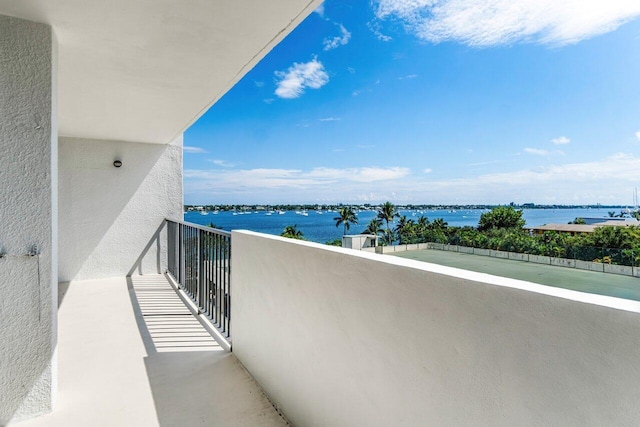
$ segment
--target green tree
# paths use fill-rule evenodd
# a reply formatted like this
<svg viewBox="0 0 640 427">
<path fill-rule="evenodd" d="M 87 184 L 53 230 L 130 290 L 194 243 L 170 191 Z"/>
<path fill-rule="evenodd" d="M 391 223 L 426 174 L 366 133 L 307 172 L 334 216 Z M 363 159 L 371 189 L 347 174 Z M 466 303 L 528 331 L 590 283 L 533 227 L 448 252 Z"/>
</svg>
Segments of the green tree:
<svg viewBox="0 0 640 427">
<path fill-rule="evenodd" d="M 363 234 L 370 234 L 377 235 L 383 231 L 381 227 L 382 226 L 382 222 L 383 221 L 378 218 L 373 218 L 369 223 L 366 228 L 363 232 Z"/>
<path fill-rule="evenodd" d="M 281 234 L 282 237 L 293 238 L 293 239 L 304 240 L 304 236 L 302 232 L 303 231 L 298 230 L 296 225 L 290 226 L 292 225 L 287 225 L 289 226 L 286 226 Z"/>
<path fill-rule="evenodd" d="M 492 229 L 521 229 L 525 226 L 525 221 L 522 217 L 524 211 L 515 209 L 511 206 L 506 207 L 497 207 L 488 212 L 482 214 L 479 221 L 478 228 L 479 231 L 484 231 Z"/>
<path fill-rule="evenodd" d="M 377 218 L 386 222 L 386 236 L 383 236 L 383 242 L 388 245 L 392 244 L 394 238 L 393 233 L 390 227 L 390 223 L 394 221 L 394 219 L 400 216 L 399 213 L 394 205 L 387 200 L 379 209 L 377 214 Z"/>
<path fill-rule="evenodd" d="M 342 245 L 342 239 L 334 239 L 329 241 L 328 241 L 324 244 L 328 245 L 341 247 Z"/>
<path fill-rule="evenodd" d="M 343 224 L 343 235 L 346 235 L 346 233 L 350 228 L 350 226 L 359 223 L 355 212 L 352 207 L 343 207 L 338 210 L 339 216 L 333 218 L 336 223 L 336 228 Z"/>
<path fill-rule="evenodd" d="M 572 221 L 571 221 L 567 224 L 578 224 L 582 225 L 586 224 L 586 220 L 585 222 L 584 218 L 577 217 Z"/>
</svg>

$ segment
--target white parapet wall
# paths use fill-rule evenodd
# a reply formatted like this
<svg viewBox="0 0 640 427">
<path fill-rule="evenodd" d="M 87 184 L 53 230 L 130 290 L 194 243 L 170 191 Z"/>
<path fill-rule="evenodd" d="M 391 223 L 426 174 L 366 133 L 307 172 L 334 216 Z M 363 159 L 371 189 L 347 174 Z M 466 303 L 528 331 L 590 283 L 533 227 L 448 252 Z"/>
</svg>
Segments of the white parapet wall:
<svg viewBox="0 0 640 427">
<path fill-rule="evenodd" d="M 234 352 L 292 424 L 309 426 L 472 425 L 639 425 L 640 421 L 640 303 L 535 284 L 409 260 L 241 231 L 232 233 L 232 335 Z"/>
<path fill-rule="evenodd" d="M 165 219 L 182 220 L 182 136 L 168 145 L 110 141 L 102 141 L 73 138 L 60 138 L 59 161 L 60 202 L 59 207 L 60 229 L 60 260 L 59 281 L 85 280 L 137 274 L 157 274 L 166 270 L 166 239 L 163 224 Z M 123 166 L 116 168 L 112 163 L 119 159 Z"/>
</svg>

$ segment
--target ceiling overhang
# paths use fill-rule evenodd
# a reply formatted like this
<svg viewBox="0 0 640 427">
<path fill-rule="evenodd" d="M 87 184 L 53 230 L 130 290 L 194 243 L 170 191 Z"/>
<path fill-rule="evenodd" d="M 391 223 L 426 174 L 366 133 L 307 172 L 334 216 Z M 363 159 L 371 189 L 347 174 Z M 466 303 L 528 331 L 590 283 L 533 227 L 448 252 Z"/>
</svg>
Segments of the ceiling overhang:
<svg viewBox="0 0 640 427">
<path fill-rule="evenodd" d="M 83 0 L 0 0 L 0 14 L 11 16 L 51 25 L 58 40 L 59 135 L 71 137 L 156 143 L 168 143 L 185 130 L 254 66 L 278 43 L 320 4 L 322 0 L 191 0 L 187 2 L 171 0 L 111 0 L 107 1 Z"/>
</svg>

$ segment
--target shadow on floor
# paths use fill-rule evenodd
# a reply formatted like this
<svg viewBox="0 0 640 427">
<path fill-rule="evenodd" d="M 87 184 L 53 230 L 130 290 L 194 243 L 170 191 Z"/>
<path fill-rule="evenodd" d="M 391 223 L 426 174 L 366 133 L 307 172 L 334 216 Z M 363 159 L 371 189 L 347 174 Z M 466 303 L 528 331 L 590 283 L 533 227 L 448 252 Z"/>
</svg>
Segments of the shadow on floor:
<svg viewBox="0 0 640 427">
<path fill-rule="evenodd" d="M 287 426 L 285 420 L 279 416 L 269 401 L 250 375 L 231 353 L 221 352 L 195 352 L 181 353 L 175 352 L 159 353 L 145 357 L 145 364 L 160 425 L 165 427 L 202 425 L 211 426 Z"/>
</svg>

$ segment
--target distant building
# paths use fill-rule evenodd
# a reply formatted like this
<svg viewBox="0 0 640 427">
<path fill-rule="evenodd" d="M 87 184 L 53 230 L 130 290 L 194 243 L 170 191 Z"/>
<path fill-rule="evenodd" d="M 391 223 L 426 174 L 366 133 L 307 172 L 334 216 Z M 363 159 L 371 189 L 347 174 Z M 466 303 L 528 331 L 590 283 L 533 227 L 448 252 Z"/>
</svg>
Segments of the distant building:
<svg viewBox="0 0 640 427">
<path fill-rule="evenodd" d="M 342 247 L 347 248 L 359 250 L 366 248 L 377 247 L 377 235 L 372 235 L 362 234 L 360 235 L 347 235 L 343 236 L 342 241 Z"/>
</svg>

